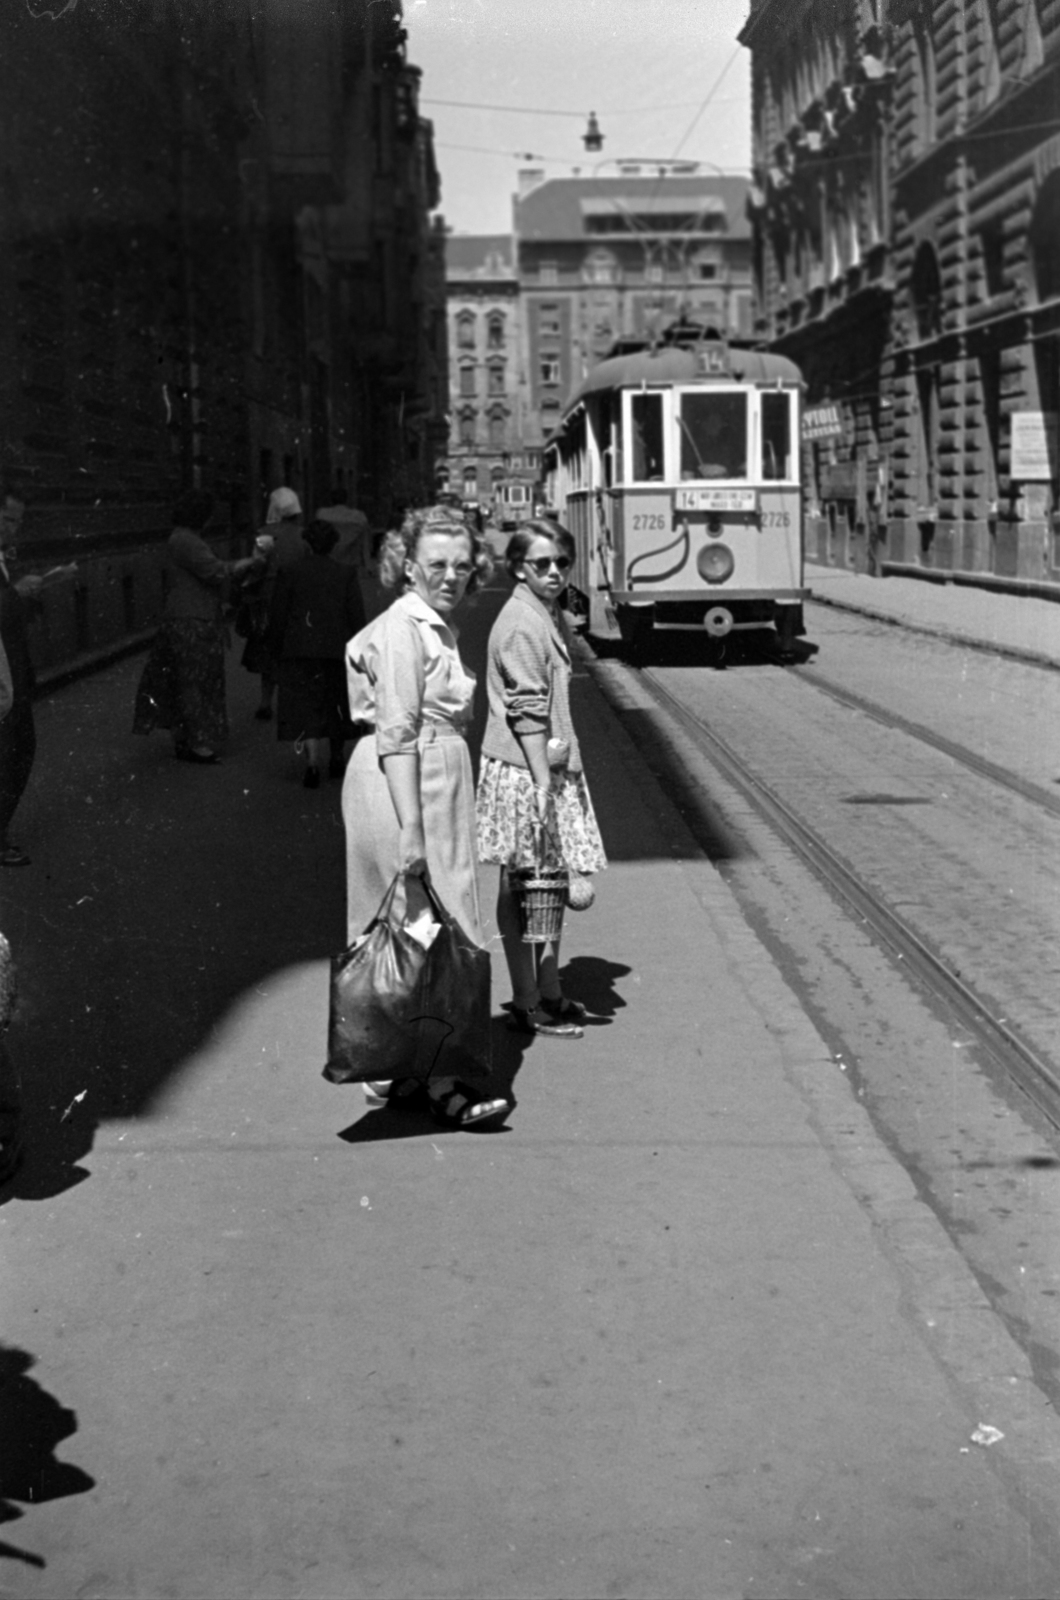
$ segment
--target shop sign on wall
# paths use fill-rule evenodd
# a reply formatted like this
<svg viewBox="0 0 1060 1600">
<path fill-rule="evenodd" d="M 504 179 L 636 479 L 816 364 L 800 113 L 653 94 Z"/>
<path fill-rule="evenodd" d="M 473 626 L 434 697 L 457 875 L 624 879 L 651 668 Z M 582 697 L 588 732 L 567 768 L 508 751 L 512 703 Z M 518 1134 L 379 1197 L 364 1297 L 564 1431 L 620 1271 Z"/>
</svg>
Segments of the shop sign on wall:
<svg viewBox="0 0 1060 1600">
<path fill-rule="evenodd" d="M 808 409 L 804 412 L 802 420 L 802 436 L 804 441 L 842 437 L 844 430 L 839 404 L 822 404 Z"/>
<path fill-rule="evenodd" d="M 1011 417 L 1011 478 L 1018 482 L 1048 481 L 1056 476 L 1057 448 L 1057 413 L 1030 411 L 1014 412 Z"/>
</svg>

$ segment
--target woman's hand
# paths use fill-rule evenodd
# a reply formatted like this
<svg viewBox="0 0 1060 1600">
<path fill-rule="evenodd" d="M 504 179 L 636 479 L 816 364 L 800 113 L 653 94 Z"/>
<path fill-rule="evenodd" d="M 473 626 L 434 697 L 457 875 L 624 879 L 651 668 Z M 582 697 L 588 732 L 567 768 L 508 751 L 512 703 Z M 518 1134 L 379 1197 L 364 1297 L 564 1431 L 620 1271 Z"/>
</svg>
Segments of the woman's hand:
<svg viewBox="0 0 1060 1600">
<path fill-rule="evenodd" d="M 551 794 L 550 786 L 534 785 L 534 805 L 538 821 L 542 824 L 546 823 L 548 819 Z"/>
<path fill-rule="evenodd" d="M 425 877 L 428 872 L 425 841 L 422 822 L 405 825 L 400 829 L 399 842 L 399 866 L 402 871 L 416 876 Z"/>
</svg>

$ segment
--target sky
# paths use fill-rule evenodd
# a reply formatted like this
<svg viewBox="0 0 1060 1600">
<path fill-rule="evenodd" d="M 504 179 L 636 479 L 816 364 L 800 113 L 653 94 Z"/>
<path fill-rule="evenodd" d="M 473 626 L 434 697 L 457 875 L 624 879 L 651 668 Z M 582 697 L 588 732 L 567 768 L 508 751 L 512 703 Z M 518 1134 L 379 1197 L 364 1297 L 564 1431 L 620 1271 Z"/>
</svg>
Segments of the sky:
<svg viewBox="0 0 1060 1600">
<path fill-rule="evenodd" d="M 616 172 L 615 160 L 639 157 L 697 159 L 728 171 L 747 172 L 750 160 L 749 54 L 735 39 L 747 16 L 750 0 L 404 0 L 409 62 L 422 69 L 421 114 L 433 122 L 442 186 L 442 213 L 454 232 L 503 233 L 511 228 L 511 200 L 520 166 L 542 166 L 548 176 Z M 581 142 L 590 110 L 595 110 L 605 141 L 601 154 L 587 155 Z M 474 102 L 481 106 L 529 108 L 493 110 L 444 105 L 438 101 Z M 547 157 L 545 161 L 522 159 L 522 154 Z"/>
</svg>

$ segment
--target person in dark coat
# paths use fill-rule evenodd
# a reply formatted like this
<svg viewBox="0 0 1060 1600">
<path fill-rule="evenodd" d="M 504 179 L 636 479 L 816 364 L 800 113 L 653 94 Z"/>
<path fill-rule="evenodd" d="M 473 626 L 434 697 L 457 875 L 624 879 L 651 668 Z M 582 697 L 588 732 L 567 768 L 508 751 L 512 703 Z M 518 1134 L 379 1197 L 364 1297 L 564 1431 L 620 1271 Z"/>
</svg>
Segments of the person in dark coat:
<svg viewBox="0 0 1060 1600">
<path fill-rule="evenodd" d="M 0 505 L 0 641 L 7 663 L 5 702 L 8 710 L 0 717 L 0 867 L 29 866 L 29 856 L 9 839 L 8 829 L 31 774 L 36 748 L 36 738 L 32 704 L 35 682 L 27 635 L 28 619 L 27 604 L 38 597 L 43 582 L 39 576 L 28 574 L 16 580 L 12 578 L 9 570 L 17 555 L 16 543 L 23 513 L 22 503 L 8 494 Z"/>
<path fill-rule="evenodd" d="M 346 642 L 365 625 L 364 604 L 357 575 L 349 566 L 340 566 L 330 557 L 339 536 L 335 524 L 317 519 L 301 535 L 310 551 L 299 562 L 278 570 L 270 617 L 269 640 L 279 663 L 278 736 L 281 741 L 294 741 L 304 747 L 307 762 L 303 783 L 313 789 L 320 785 L 326 747 L 330 744 L 329 775 L 341 778 L 344 772 L 343 745 L 352 734 L 347 699 L 344 659 Z"/>
</svg>

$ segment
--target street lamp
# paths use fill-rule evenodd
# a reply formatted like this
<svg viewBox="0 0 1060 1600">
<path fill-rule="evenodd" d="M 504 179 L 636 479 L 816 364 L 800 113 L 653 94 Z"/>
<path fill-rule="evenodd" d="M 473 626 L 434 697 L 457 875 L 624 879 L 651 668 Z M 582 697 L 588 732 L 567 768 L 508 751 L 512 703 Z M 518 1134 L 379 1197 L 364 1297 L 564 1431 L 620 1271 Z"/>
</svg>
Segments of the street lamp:
<svg viewBox="0 0 1060 1600">
<path fill-rule="evenodd" d="M 603 149 L 604 137 L 600 131 L 595 112 L 590 111 L 586 132 L 582 136 L 584 146 L 587 152 L 592 153 L 598 152 Z"/>
</svg>

